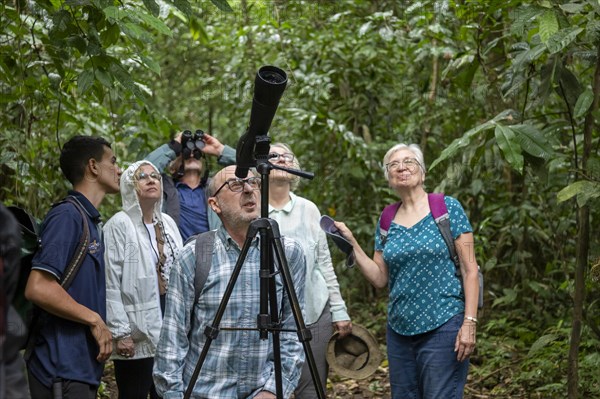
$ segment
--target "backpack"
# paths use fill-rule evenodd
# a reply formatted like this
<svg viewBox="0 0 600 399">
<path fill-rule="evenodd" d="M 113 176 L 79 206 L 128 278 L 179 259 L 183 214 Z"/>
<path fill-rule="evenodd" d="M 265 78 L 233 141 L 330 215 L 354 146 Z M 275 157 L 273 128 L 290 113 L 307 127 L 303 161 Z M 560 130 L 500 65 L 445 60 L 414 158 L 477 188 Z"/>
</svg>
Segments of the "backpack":
<svg viewBox="0 0 600 399">
<path fill-rule="evenodd" d="M 12 303 L 20 316 L 24 320 L 31 311 L 32 305 L 24 296 L 25 288 L 31 267 L 31 263 L 36 251 L 40 245 L 39 235 L 41 228 L 41 223 L 29 213 L 23 209 L 16 206 L 8 206 L 7 209 L 12 213 L 20 227 L 22 240 L 20 265 L 18 274 L 17 285 Z"/>
<path fill-rule="evenodd" d="M 184 246 L 190 242 L 195 241 L 195 251 L 196 259 L 195 266 L 194 289 L 194 305 L 198 300 L 199 296 L 205 284 L 212 265 L 212 256 L 215 240 L 216 230 L 212 230 L 189 237 L 184 244 Z"/>
<path fill-rule="evenodd" d="M 428 201 L 432 216 L 445 242 L 449 252 L 450 257 L 455 265 L 455 274 L 462 284 L 459 259 L 456 250 L 450 227 L 450 219 L 444 199 L 444 193 L 428 193 Z M 380 218 L 380 237 L 383 246 L 386 243 L 388 231 L 395 216 L 402 202 L 387 205 L 382 212 Z M 478 308 L 483 308 L 483 276 L 478 265 L 479 294 L 478 303 Z"/>
<path fill-rule="evenodd" d="M 21 349 L 26 349 L 25 356 L 29 356 L 34 345 L 36 336 L 41 326 L 39 322 L 40 314 L 40 309 L 34 306 L 25 297 L 24 292 L 31 269 L 33 259 L 37 250 L 41 247 L 41 225 L 31 214 L 19 207 L 12 206 L 8 207 L 15 217 L 21 228 L 23 243 L 21 254 L 21 260 L 17 290 L 13 302 L 15 307 L 26 324 L 28 330 L 27 339 Z M 60 281 L 61 286 L 66 290 L 70 287 L 80 268 L 87 253 L 90 240 L 90 233 L 87 215 L 83 207 L 74 196 L 69 196 L 54 204 L 51 208 L 66 203 L 72 203 L 80 214 L 83 221 L 83 231 L 78 245 L 71 260 L 66 268 Z"/>
</svg>

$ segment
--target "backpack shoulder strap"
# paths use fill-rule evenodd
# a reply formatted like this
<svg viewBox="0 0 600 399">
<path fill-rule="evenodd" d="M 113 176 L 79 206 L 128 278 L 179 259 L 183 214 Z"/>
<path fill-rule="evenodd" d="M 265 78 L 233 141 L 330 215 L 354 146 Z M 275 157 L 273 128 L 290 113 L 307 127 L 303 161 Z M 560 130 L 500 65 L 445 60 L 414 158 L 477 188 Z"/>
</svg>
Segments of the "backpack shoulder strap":
<svg viewBox="0 0 600 399">
<path fill-rule="evenodd" d="M 90 233 L 87 215 L 79 202 L 74 197 L 68 196 L 56 205 L 67 202 L 73 204 L 80 214 L 83 221 L 83 231 L 80 237 L 80 240 L 72 258 L 64 272 L 61 281 L 61 286 L 66 290 L 69 288 L 80 268 L 87 253 L 90 240 Z"/>
<path fill-rule="evenodd" d="M 452 260 L 455 266 L 457 275 L 460 275 L 460 262 L 456 250 L 450 227 L 450 220 L 444 197 L 444 193 L 428 193 L 428 199 L 431 212 L 435 222 L 447 246 Z"/>
<path fill-rule="evenodd" d="M 195 247 L 196 263 L 194 283 L 194 289 L 195 293 L 194 298 L 194 304 L 196 303 L 208 277 L 212 264 L 212 257 L 215 239 L 216 230 L 211 230 L 194 236 L 195 238 Z M 192 241 L 189 238 L 188 241 Z"/>
<path fill-rule="evenodd" d="M 61 287 L 66 291 L 70 286 L 80 269 L 84 259 L 87 253 L 90 240 L 90 233 L 87 215 L 82 206 L 74 197 L 69 196 L 51 206 L 54 207 L 67 202 L 73 204 L 75 208 L 79 211 L 83 221 L 83 230 L 77 247 L 72 258 L 66 268 L 60 282 Z M 25 346 L 24 358 L 27 362 L 33 351 L 37 335 L 41 329 L 40 318 L 40 312 L 34 307 L 33 315 L 29 324 L 29 330 Z"/>
<path fill-rule="evenodd" d="M 382 244 L 386 243 L 388 231 L 395 216 L 398 210 L 401 205 L 401 202 L 397 202 L 389 205 L 384 208 L 381 214 L 380 219 L 380 235 Z"/>
</svg>

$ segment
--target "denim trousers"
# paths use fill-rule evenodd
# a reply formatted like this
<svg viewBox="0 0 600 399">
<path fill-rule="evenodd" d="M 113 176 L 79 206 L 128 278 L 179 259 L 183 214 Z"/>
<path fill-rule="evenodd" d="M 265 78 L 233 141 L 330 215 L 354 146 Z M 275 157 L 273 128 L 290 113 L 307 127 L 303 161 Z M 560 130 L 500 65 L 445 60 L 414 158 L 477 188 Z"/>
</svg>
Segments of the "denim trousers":
<svg viewBox="0 0 600 399">
<path fill-rule="evenodd" d="M 387 325 L 387 347 L 392 399 L 442 399 L 462 398 L 469 366 L 469 359 L 462 362 L 457 361 L 457 354 L 454 350 L 457 335 L 463 321 L 463 314 L 458 314 L 439 327 L 429 332 L 412 336 L 408 336 L 397 334 Z"/>
</svg>

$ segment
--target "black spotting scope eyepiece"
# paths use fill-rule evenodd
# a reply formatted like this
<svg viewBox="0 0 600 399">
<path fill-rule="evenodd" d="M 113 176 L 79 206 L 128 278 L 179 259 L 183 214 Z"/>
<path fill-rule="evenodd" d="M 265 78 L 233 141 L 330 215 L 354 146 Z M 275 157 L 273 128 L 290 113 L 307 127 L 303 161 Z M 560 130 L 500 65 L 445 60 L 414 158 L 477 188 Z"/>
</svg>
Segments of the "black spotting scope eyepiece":
<svg viewBox="0 0 600 399">
<path fill-rule="evenodd" d="M 257 140 L 257 136 L 266 136 L 278 106 L 279 102 L 287 84 L 287 74 L 281 69 L 274 66 L 264 66 L 259 69 L 255 79 L 255 85 L 250 120 L 247 130 L 238 142 L 236 150 L 236 176 L 240 178 L 246 178 L 249 168 L 256 166 L 256 158 L 259 156 L 267 157 L 268 153 L 262 154 L 254 154 L 255 146 Z M 262 152 L 265 146 L 260 146 Z"/>
</svg>

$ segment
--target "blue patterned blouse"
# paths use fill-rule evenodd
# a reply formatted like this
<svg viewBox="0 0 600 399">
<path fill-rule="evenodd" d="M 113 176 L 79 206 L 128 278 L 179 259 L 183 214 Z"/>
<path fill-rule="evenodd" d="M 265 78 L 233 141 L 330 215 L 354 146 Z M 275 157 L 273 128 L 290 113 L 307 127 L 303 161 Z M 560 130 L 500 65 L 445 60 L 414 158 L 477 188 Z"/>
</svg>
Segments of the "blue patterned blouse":
<svg viewBox="0 0 600 399">
<path fill-rule="evenodd" d="M 383 253 L 383 258 L 388 268 L 390 297 L 388 305 L 388 322 L 392 329 L 399 334 L 408 336 L 424 333 L 439 327 L 455 315 L 464 312 L 464 295 L 462 291 L 461 283 L 455 274 L 455 268 L 443 238 L 430 212 L 428 215 L 411 227 L 407 228 L 392 222 L 385 245 L 381 243 L 379 221 L 376 229 L 375 250 Z M 450 217 L 452 234 L 455 239 L 463 233 L 472 232 L 472 227 L 460 203 L 454 197 L 444 196 Z"/>
</svg>

